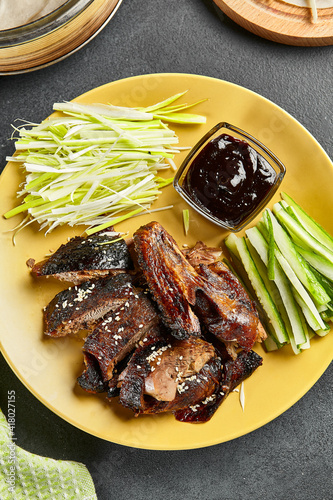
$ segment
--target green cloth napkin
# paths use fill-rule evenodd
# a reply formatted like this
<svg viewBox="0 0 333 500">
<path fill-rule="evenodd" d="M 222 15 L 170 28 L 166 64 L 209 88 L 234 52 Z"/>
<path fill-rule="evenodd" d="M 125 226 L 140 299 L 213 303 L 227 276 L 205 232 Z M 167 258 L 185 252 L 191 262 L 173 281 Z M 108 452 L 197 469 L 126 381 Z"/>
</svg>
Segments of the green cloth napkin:
<svg viewBox="0 0 333 500">
<path fill-rule="evenodd" d="M 10 428 L 3 414 L 0 409 L 0 500 L 24 500 L 29 499 L 44 500 L 97 500 L 93 481 L 85 465 L 71 461 L 56 460 L 39 456 L 25 451 L 13 442 Z"/>
</svg>

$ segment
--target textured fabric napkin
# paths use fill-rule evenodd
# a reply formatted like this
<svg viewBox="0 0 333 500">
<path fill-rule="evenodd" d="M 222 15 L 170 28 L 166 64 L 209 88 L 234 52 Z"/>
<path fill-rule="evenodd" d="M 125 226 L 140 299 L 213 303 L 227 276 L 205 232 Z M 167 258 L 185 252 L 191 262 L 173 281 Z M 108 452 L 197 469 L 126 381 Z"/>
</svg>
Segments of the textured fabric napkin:
<svg viewBox="0 0 333 500">
<path fill-rule="evenodd" d="M 28 452 L 19 447 L 13 442 L 10 428 L 3 414 L 0 409 L 0 500 L 7 500 L 97 500 L 93 481 L 85 465 L 71 461 L 56 460 L 39 456 Z"/>
</svg>

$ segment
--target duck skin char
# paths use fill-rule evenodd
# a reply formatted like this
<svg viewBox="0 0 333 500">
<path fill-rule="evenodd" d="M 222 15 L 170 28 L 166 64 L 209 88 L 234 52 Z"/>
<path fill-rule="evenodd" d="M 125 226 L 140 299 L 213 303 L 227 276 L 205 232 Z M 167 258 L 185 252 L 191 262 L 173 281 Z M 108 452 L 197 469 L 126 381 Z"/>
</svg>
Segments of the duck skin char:
<svg viewBox="0 0 333 500">
<path fill-rule="evenodd" d="M 236 345 L 248 351 L 252 348 L 255 342 L 264 340 L 266 337 L 266 333 L 261 323 L 255 306 L 248 296 L 245 290 L 238 280 L 226 267 L 223 263 L 219 262 L 208 266 L 201 264 L 197 270 L 204 281 L 205 286 L 197 290 L 196 301 L 194 310 L 209 332 L 210 332 L 224 342 L 232 355 L 235 357 L 234 345 Z"/>
<path fill-rule="evenodd" d="M 219 385 L 210 398 L 207 398 L 196 404 L 189 405 L 188 408 L 177 410 L 174 414 L 176 419 L 183 422 L 202 423 L 209 421 L 221 404 L 234 389 L 254 372 L 258 367 L 262 365 L 262 357 L 252 350 L 248 352 L 242 351 L 238 354 L 236 359 L 230 359 L 224 363 L 222 377 Z"/>
<path fill-rule="evenodd" d="M 131 276 L 123 273 L 114 276 L 110 276 L 89 281 L 62 291 L 57 294 L 44 310 L 44 334 L 54 337 L 59 337 L 77 333 L 79 330 L 93 328 L 101 317 L 103 317 L 106 313 L 119 307 L 125 303 L 132 295 L 136 293 L 136 289 L 131 284 Z"/>
<path fill-rule="evenodd" d="M 93 393 L 102 393 L 108 391 L 108 384 L 103 380 L 100 368 L 98 362 L 95 357 L 88 353 L 84 353 L 84 360 L 85 368 L 82 374 L 78 377 L 77 381 L 81 388 L 88 392 Z"/>
<path fill-rule="evenodd" d="M 129 250 L 126 243 L 123 239 L 119 239 L 119 234 L 112 231 L 102 231 L 86 238 L 78 236 L 69 240 L 66 244 L 61 245 L 49 258 L 37 263 L 32 259 L 27 260 L 27 264 L 31 269 L 32 274 L 37 277 L 46 276 L 51 276 L 59 280 L 79 284 L 85 281 L 133 269 L 133 265 Z"/>
<path fill-rule="evenodd" d="M 243 288 L 237 287 L 231 293 L 229 284 L 223 284 L 223 274 L 219 275 L 208 267 L 201 263 L 196 269 L 190 264 L 178 247 L 174 240 L 158 222 L 152 222 L 136 230 L 134 237 L 134 242 L 139 264 L 149 288 L 161 311 L 164 321 L 171 329 L 174 336 L 179 339 L 201 334 L 200 321 L 205 324 L 206 328 L 228 344 L 232 343 L 246 350 L 250 350 L 256 341 L 261 339 L 262 327 L 255 309 Z"/>
<path fill-rule="evenodd" d="M 174 240 L 158 222 L 152 222 L 139 228 L 133 235 L 135 249 L 137 256 L 138 263 L 150 290 L 158 305 L 165 322 L 173 331 L 175 337 L 182 339 L 191 335 L 200 336 L 201 332 L 199 320 L 193 312 L 191 306 L 195 304 L 195 293 L 197 285 L 197 274 L 180 250 Z"/>
<path fill-rule="evenodd" d="M 221 359 L 216 355 L 214 347 L 210 344 L 199 338 L 194 337 L 182 340 L 177 340 L 171 337 L 167 338 L 161 332 L 156 331 L 147 336 L 144 344 L 135 351 L 128 365 L 119 378 L 120 388 L 120 403 L 134 411 L 135 415 L 144 414 L 152 414 L 183 409 L 189 405 L 211 397 L 220 382 L 221 376 Z"/>
<path fill-rule="evenodd" d="M 87 382 L 88 376 L 91 371 L 91 365 L 90 361 L 92 357 L 98 366 L 101 377 L 104 383 L 108 384 L 113 377 L 115 368 L 126 356 L 136 348 L 140 341 L 154 325 L 160 321 L 155 305 L 144 292 L 140 291 L 130 296 L 126 302 L 119 308 L 106 314 L 96 326 L 92 333 L 86 338 L 83 348 L 86 367 L 85 371 L 78 381 L 81 386 L 86 390 L 89 385 Z"/>
</svg>

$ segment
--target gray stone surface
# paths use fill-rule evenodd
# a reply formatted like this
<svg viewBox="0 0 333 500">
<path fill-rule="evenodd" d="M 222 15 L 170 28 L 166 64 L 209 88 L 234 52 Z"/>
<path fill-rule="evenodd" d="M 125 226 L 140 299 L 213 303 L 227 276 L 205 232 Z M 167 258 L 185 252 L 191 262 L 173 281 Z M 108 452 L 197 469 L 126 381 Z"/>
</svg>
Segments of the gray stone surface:
<svg viewBox="0 0 333 500">
<path fill-rule="evenodd" d="M 258 93 L 276 103 L 297 119 L 312 133 L 329 155 L 333 157 L 332 120 L 332 47 L 306 48 L 281 45 L 260 38 L 244 30 L 216 10 L 212 1 L 208 0 L 124 0 L 116 15 L 100 34 L 86 46 L 66 60 L 39 71 L 0 78 L 0 168 L 5 165 L 5 156 L 14 152 L 10 141 L 11 125 L 17 117 L 38 122 L 50 114 L 53 102 L 71 99 L 92 88 L 128 76 L 159 72 L 195 73 L 219 78 L 238 84 Z M 331 384 L 333 369 L 332 364 L 315 385 L 300 401 L 278 418 L 259 429 L 233 441 L 203 449 L 172 452 L 159 452 L 127 448 L 92 437 L 66 423 L 42 405 L 18 380 L 2 357 L 0 363 L 0 406 L 6 410 L 7 390 L 16 390 L 17 443 L 30 451 L 55 458 L 81 461 L 87 465 L 94 479 L 99 500 L 118 499 L 209 500 L 331 500 L 333 496 L 332 480 L 333 466 L 333 402 Z"/>
</svg>

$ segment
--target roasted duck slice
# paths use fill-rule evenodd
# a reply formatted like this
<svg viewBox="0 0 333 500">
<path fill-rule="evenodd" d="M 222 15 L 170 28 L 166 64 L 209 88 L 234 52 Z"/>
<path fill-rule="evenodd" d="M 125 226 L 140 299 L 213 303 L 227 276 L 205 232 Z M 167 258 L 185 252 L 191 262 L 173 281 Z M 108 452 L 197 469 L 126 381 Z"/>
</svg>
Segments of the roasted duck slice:
<svg viewBox="0 0 333 500">
<path fill-rule="evenodd" d="M 248 309 L 252 311 L 257 314 L 255 303 L 251 300 L 247 292 L 242 284 L 239 280 L 222 261 L 216 261 L 208 265 L 209 270 L 219 276 L 221 279 L 219 282 L 220 288 L 223 292 L 227 294 L 230 299 L 236 299 L 240 301 L 246 305 Z M 200 267 L 199 272 L 200 274 Z"/>
<path fill-rule="evenodd" d="M 197 290 L 196 298 L 197 298 L 194 310 L 209 332 L 216 336 L 230 347 L 230 351 L 235 358 L 234 344 L 248 351 L 253 347 L 255 342 L 266 338 L 266 334 L 259 320 L 258 314 L 253 303 L 249 298 L 245 290 L 232 273 L 228 271 L 222 263 L 217 263 L 210 267 L 200 264 L 198 271 L 203 281 L 204 286 Z"/>
<path fill-rule="evenodd" d="M 59 337 L 75 333 L 82 329 L 88 329 L 94 327 L 100 318 L 108 312 L 117 308 L 124 304 L 132 295 L 136 293 L 136 289 L 131 284 L 131 276 L 125 273 L 114 276 L 109 276 L 99 279 L 92 280 L 59 292 L 44 310 L 44 334 L 55 337 Z"/>
<path fill-rule="evenodd" d="M 99 367 L 104 382 L 108 382 L 112 379 L 115 367 L 119 362 L 125 358 L 128 353 L 135 349 L 139 342 L 153 326 L 160 321 L 155 305 L 147 296 L 144 292 L 138 292 L 128 298 L 128 300 L 119 308 L 106 314 L 103 318 L 96 326 L 94 330 L 86 339 L 83 348 L 84 355 L 94 358 Z"/>
<path fill-rule="evenodd" d="M 51 276 L 57 279 L 70 282 L 76 284 L 95 278 L 127 271 L 133 269 L 133 265 L 127 245 L 123 238 L 119 239 L 119 234 L 112 231 L 103 231 L 88 237 L 76 237 L 69 240 L 68 243 L 61 245 L 49 258 L 37 263 L 33 259 L 29 259 L 27 263 L 34 275 L 38 277 L 43 276 Z"/>
<path fill-rule="evenodd" d="M 136 230 L 133 237 L 138 262 L 151 292 L 159 307 L 165 322 L 173 331 L 174 336 L 180 339 L 185 338 L 191 335 L 199 336 L 201 332 L 199 320 L 193 312 L 190 306 L 195 304 L 195 293 L 197 284 L 196 280 L 197 276 L 195 270 L 187 261 L 174 240 L 158 222 L 152 222 Z"/>
<path fill-rule="evenodd" d="M 191 335 L 201 335 L 200 321 L 212 332 L 234 349 L 235 345 L 247 350 L 251 349 L 256 341 L 261 339 L 265 335 L 254 306 L 235 276 L 232 283 L 236 285 L 231 291 L 231 278 L 225 283 L 221 269 L 221 276 L 202 263 L 194 269 L 182 253 L 173 239 L 159 223 L 152 222 L 138 229 L 134 235 L 134 242 L 139 264 L 149 287 L 162 312 L 164 321 L 172 330 L 173 335 L 178 338 L 185 338 Z"/>
<path fill-rule="evenodd" d="M 211 397 L 194 404 L 190 404 L 186 409 L 177 410 L 174 414 L 176 419 L 183 422 L 208 422 L 221 404 L 226 398 L 236 387 L 253 373 L 262 363 L 262 359 L 258 354 L 253 351 L 241 351 L 238 355 L 236 359 L 231 359 L 225 362 L 223 366 L 223 374 L 219 385 Z"/>
<path fill-rule="evenodd" d="M 147 414 L 174 411 L 208 398 L 213 394 L 220 382 L 221 374 L 221 360 L 217 357 L 213 346 L 201 339 L 193 337 L 189 339 L 175 340 L 170 337 L 169 341 L 158 333 L 147 336 L 144 346 L 138 348 L 133 355 L 126 369 L 119 377 L 120 386 L 120 402 L 124 406 L 132 409 L 136 415 L 143 413 Z"/>
</svg>

